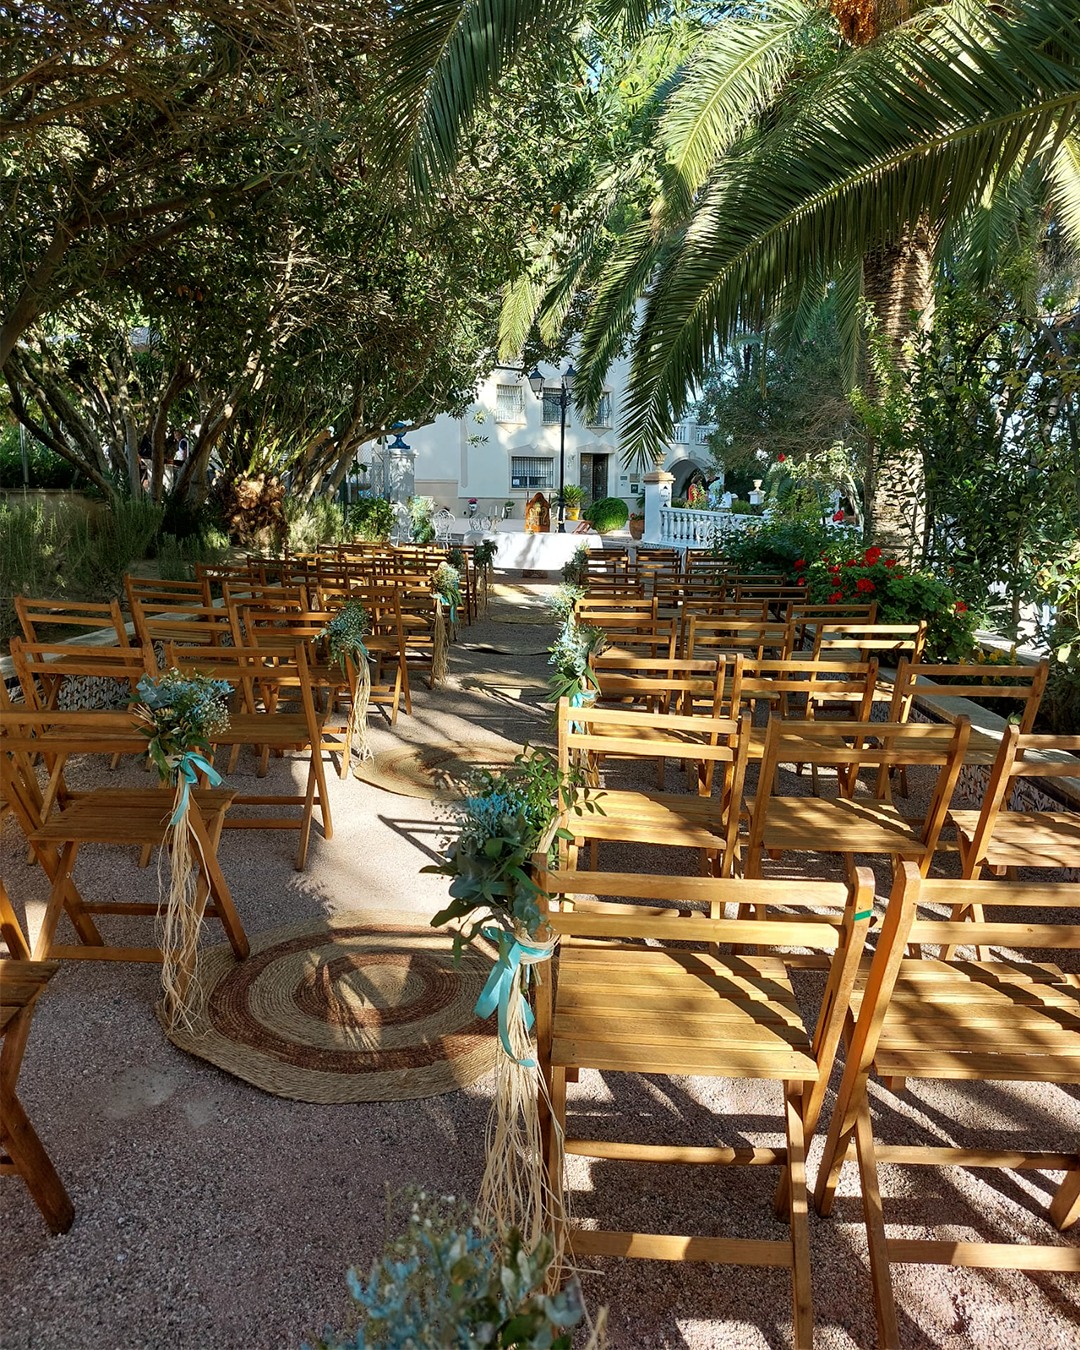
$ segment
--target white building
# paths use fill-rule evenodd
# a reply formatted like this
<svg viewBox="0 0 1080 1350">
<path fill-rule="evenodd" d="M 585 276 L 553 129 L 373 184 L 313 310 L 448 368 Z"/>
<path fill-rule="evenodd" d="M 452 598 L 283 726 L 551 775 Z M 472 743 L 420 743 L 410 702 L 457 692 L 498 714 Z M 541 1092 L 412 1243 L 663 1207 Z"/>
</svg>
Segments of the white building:
<svg viewBox="0 0 1080 1350">
<path fill-rule="evenodd" d="M 432 424 L 402 432 L 409 450 L 398 455 L 412 466 L 413 492 L 430 497 L 460 518 L 475 497 L 479 515 L 501 515 L 506 502 L 514 502 L 513 516 L 521 520 L 525 502 L 540 490 L 554 502 L 558 494 L 560 469 L 561 372 L 553 366 L 540 365 L 545 381 L 541 396 L 535 395 L 525 374 L 512 366 L 497 367 L 479 387 L 476 401 L 463 418 L 440 416 Z M 564 465 L 565 483 L 583 486 L 588 502 L 607 496 L 621 497 L 635 512 L 645 470 L 624 468 L 617 428 L 626 387 L 627 363 L 621 360 L 612 366 L 609 380 L 593 421 L 584 424 L 570 400 L 566 413 Z M 662 465 L 675 475 L 673 495 L 682 496 L 696 470 L 712 477 L 707 441 L 711 428 L 688 422 L 679 425 Z M 407 484 L 408 472 L 391 474 L 400 495 Z"/>
</svg>

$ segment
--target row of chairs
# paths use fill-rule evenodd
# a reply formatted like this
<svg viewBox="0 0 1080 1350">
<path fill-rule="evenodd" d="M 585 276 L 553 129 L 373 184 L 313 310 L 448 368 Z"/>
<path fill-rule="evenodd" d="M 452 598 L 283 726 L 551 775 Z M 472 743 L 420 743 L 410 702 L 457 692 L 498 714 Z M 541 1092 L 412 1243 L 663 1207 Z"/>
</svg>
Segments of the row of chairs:
<svg viewBox="0 0 1080 1350">
<path fill-rule="evenodd" d="M 875 1136 L 868 1085 L 875 1074 L 885 1090 L 901 1090 L 907 1079 L 1008 1080 L 1037 1084 L 1080 1082 L 1080 980 L 1046 959 L 1044 948 L 1080 949 L 1080 927 L 1071 913 L 1080 903 L 1080 885 L 925 880 L 913 864 L 900 861 L 875 952 L 864 955 L 874 903 L 873 875 L 860 867 L 847 884 L 659 876 L 553 869 L 544 850 L 533 862 L 550 930 L 559 940 L 552 975 L 536 984 L 537 1060 L 545 1082 L 540 1103 L 554 1224 L 564 1226 L 575 1260 L 607 1255 L 789 1269 L 795 1346 L 814 1344 L 813 1274 L 808 1213 L 811 1195 L 820 1214 L 830 1214 L 843 1164 L 856 1148 L 879 1342 L 885 1348 L 901 1345 L 891 1270 L 906 1263 L 1080 1273 L 1080 1247 L 889 1236 L 879 1165 L 1039 1169 L 1061 1173 L 1048 1207 L 1049 1223 L 1062 1232 L 1080 1221 L 1080 1152 L 1037 1150 L 1028 1139 L 1010 1148 L 958 1147 L 948 1140 L 915 1146 L 881 1144 Z M 562 1204 L 567 1156 L 614 1164 L 778 1168 L 772 1209 L 789 1231 L 776 1240 L 671 1233 L 574 1226 Z M 689 1075 L 775 1084 L 782 1146 L 650 1137 L 598 1137 L 595 1119 L 578 1129 L 567 1090 L 584 1068 L 601 1071 L 618 1101 L 618 1074 Z M 909 954 L 934 945 L 946 951 L 972 939 L 971 925 L 922 914 L 941 907 L 994 913 L 974 934 L 995 952 L 984 962 Z M 843 1074 L 812 1193 L 807 1182 L 807 1145 L 825 1118 L 826 1089 L 842 1044 L 846 1043 Z M 805 973 L 798 998 L 792 979 L 810 953 L 823 971 L 813 999 L 816 1015 L 804 1022 Z M 906 1193 L 907 1222 L 918 1222 L 918 1189 Z M 712 1231 L 718 1189 L 704 1183 Z M 574 1209 L 588 1202 L 587 1188 L 573 1192 Z"/>
<path fill-rule="evenodd" d="M 1014 724 L 1005 729 L 990 769 L 989 783 L 979 810 L 951 809 L 959 773 L 968 759 L 971 727 L 963 716 L 953 724 L 769 719 L 758 740 L 748 710 L 737 716 L 643 712 L 598 706 L 573 708 L 562 699 L 558 714 L 560 771 L 582 773 L 598 789 L 608 762 L 670 761 L 692 768 L 691 792 L 668 791 L 661 781 L 655 790 L 603 783 L 599 812 L 578 809 L 560 814 L 559 826 L 573 843 L 566 843 L 568 865 L 578 866 L 578 849 L 588 844 L 594 869 L 601 843 L 657 844 L 694 850 L 702 873 L 730 877 L 741 863 L 746 877 L 762 877 L 765 859 L 790 854 L 838 854 L 852 866 L 856 855 L 882 855 L 913 862 L 926 875 L 948 824 L 954 828 L 963 877 L 978 878 L 984 867 L 999 873 L 1018 867 L 1080 867 L 1080 812 L 1010 811 L 1009 804 L 1018 778 L 1074 777 L 1080 737 L 1026 735 Z M 903 809 L 892 800 L 891 772 L 903 768 L 932 770 L 936 777 L 921 809 Z M 782 768 L 787 765 L 809 766 L 835 774 L 838 794 L 829 798 L 785 792 Z M 747 770 L 761 745 L 756 790 L 746 792 Z M 860 772 L 869 771 L 874 781 L 871 793 L 858 793 Z"/>
</svg>

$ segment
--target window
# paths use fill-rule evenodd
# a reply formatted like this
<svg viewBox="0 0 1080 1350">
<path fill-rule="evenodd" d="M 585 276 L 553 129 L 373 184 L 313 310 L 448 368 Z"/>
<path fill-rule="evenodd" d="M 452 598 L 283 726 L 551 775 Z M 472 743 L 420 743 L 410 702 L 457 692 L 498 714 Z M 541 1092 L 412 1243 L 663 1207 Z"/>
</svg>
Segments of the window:
<svg viewBox="0 0 1080 1350">
<path fill-rule="evenodd" d="M 600 395 L 595 414 L 590 420 L 589 425 L 593 427 L 608 428 L 612 426 L 612 408 L 610 392 L 605 392 Z"/>
<path fill-rule="evenodd" d="M 525 417 L 524 390 L 522 384 L 498 384 L 497 389 L 496 412 L 496 421 L 507 423 L 524 423 Z"/>
<path fill-rule="evenodd" d="M 561 389 L 553 387 L 543 389 L 543 423 L 559 425 L 561 421 Z"/>
<path fill-rule="evenodd" d="M 554 487 L 554 457 L 545 457 L 512 456 L 511 461 L 511 488 L 550 490 Z"/>
</svg>

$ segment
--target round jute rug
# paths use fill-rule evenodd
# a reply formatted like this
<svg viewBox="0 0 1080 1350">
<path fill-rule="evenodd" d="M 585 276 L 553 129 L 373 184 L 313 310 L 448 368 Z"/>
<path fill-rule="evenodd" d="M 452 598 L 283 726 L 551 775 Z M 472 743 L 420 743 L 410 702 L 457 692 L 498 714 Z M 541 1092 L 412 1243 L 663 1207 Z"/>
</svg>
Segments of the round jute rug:
<svg viewBox="0 0 1080 1350">
<path fill-rule="evenodd" d="M 499 769 L 511 764 L 522 748 L 508 742 L 466 745 L 459 743 L 416 745 L 400 745 L 389 751 L 377 753 L 373 759 L 354 765 L 353 772 L 358 779 L 396 794 L 442 801 L 458 800 L 464 795 L 467 778 L 478 768 Z"/>
<path fill-rule="evenodd" d="M 450 934 L 424 926 L 406 926 L 396 912 L 341 913 L 321 920 L 267 930 L 252 939 L 249 959 L 238 963 L 227 944 L 199 954 L 200 993 L 191 1028 L 166 1032 L 175 1045 L 276 1096 L 318 1103 L 407 1100 L 443 1094 L 471 1084 L 493 1066 L 496 1044 L 493 1023 L 479 1019 L 473 1009 L 492 966 L 493 954 L 484 946 L 469 946 L 455 966 Z"/>
</svg>

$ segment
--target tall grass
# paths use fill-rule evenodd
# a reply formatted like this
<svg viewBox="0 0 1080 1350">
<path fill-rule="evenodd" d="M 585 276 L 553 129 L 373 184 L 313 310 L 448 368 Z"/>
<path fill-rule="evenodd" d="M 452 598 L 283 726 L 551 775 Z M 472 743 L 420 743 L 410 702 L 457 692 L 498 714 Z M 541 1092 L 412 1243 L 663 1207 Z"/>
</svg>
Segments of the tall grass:
<svg viewBox="0 0 1080 1350">
<path fill-rule="evenodd" d="M 284 508 L 287 525 L 287 546 L 294 552 L 312 551 L 322 544 L 343 542 L 345 536 L 345 516 L 343 508 L 332 498 L 315 498 L 307 502 L 285 497 Z"/>
</svg>

